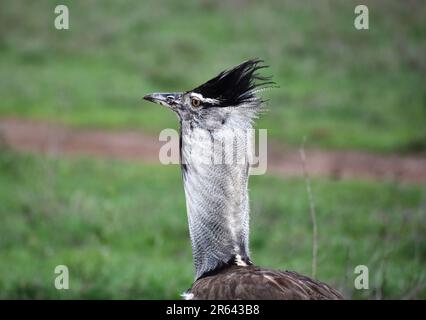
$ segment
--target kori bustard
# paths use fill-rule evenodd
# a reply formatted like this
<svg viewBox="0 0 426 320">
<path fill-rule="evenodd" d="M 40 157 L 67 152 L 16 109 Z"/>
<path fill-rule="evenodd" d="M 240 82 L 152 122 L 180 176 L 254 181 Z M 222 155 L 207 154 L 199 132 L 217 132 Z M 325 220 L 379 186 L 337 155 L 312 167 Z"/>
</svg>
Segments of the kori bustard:
<svg viewBox="0 0 426 320">
<path fill-rule="evenodd" d="M 248 190 L 249 168 L 248 155 L 250 151 L 247 133 L 261 109 L 263 102 L 258 93 L 272 84 L 270 79 L 259 75 L 258 70 L 265 67 L 259 59 L 247 61 L 231 69 L 225 70 L 212 79 L 190 91 L 174 93 L 157 93 L 146 95 L 144 99 L 168 107 L 177 114 L 180 122 L 180 148 L 181 166 L 187 209 L 187 213 L 195 270 L 195 281 L 192 286 L 183 296 L 187 299 L 342 299 L 340 293 L 323 283 L 294 272 L 273 270 L 255 266 L 249 257 L 249 203 Z M 225 151 L 223 141 L 231 141 L 231 153 Z"/>
</svg>

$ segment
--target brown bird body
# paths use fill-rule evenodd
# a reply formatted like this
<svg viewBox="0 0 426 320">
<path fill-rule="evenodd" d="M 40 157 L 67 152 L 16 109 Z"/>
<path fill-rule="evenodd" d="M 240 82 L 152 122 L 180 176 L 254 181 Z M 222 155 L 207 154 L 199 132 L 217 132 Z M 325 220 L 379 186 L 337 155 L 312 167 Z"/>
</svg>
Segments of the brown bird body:
<svg viewBox="0 0 426 320">
<path fill-rule="evenodd" d="M 333 300 L 344 299 L 341 294 L 326 284 L 291 271 L 283 271 L 267 269 L 254 266 L 241 266 L 234 265 L 227 267 L 217 274 L 198 279 L 187 292 L 191 299 L 196 300 L 302 300 Z"/>
</svg>

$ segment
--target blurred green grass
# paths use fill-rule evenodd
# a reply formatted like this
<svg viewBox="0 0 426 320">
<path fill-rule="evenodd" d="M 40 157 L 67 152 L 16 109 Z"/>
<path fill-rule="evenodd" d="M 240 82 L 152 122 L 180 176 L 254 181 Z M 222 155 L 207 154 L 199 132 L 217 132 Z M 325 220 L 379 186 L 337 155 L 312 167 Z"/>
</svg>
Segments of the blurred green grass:
<svg viewBox="0 0 426 320">
<path fill-rule="evenodd" d="M 190 89 L 226 68 L 252 57 L 261 57 L 271 66 L 270 71 L 280 88 L 267 93 L 270 111 L 259 122 L 258 127 L 268 128 L 270 137 L 285 143 L 298 146 L 306 135 L 311 144 L 319 147 L 347 149 L 355 148 L 382 152 L 397 151 L 421 151 L 426 149 L 426 93 L 424 84 L 426 73 L 426 30 L 425 25 L 426 7 L 422 1 L 395 1 L 373 0 L 363 2 L 370 7 L 370 31 L 356 31 L 353 26 L 355 1 L 271 1 L 266 4 L 246 0 L 216 2 L 212 0 L 176 2 L 172 1 L 39 1 L 35 2 L 5 0 L 0 11 L 0 116 L 18 116 L 59 121 L 78 126 L 125 128 L 132 127 L 156 133 L 166 127 L 175 128 L 177 124 L 174 114 L 141 101 L 141 96 L 154 91 L 176 91 Z M 70 30 L 60 31 L 53 29 L 54 7 L 58 4 L 68 4 L 70 11 Z"/>
<path fill-rule="evenodd" d="M 93 298 L 132 299 L 177 298 L 193 281 L 193 270 L 183 190 L 178 166 L 142 165 L 116 161 L 97 161 L 86 159 L 62 159 L 19 155 L 7 150 L 0 153 L 0 298 Z M 318 277 L 342 290 L 348 298 L 426 298 L 426 275 L 424 267 L 426 260 L 425 222 L 426 188 L 394 184 L 353 181 L 329 181 L 317 178 L 313 182 L 313 191 L 316 203 L 319 234 Z M 307 274 L 311 273 L 311 228 L 306 190 L 303 179 L 282 179 L 270 176 L 252 177 L 250 188 L 252 213 L 251 224 L 252 257 L 257 264 L 275 268 L 295 270 Z M 370 274 L 370 290 L 358 291 L 353 289 L 354 267 L 360 264 L 368 265 Z M 68 265 L 70 273 L 70 291 L 59 291 L 54 288 L 54 267 L 60 264 Z"/>
<path fill-rule="evenodd" d="M 426 7 L 422 1 L 363 1 L 370 7 L 370 30 L 361 32 L 353 28 L 355 1 L 271 1 L 267 4 L 241 0 L 217 2 L 210 0 L 194 1 L 43 1 L 3 0 L 0 13 L 0 116 L 14 116 L 62 122 L 78 127 L 135 128 L 157 134 L 161 129 L 178 127 L 175 116 L 169 111 L 141 101 L 143 95 L 150 92 L 187 90 L 210 78 L 222 69 L 253 57 L 264 58 L 280 88 L 267 93 L 269 112 L 260 119 L 258 127 L 267 128 L 271 139 L 298 146 L 306 135 L 310 146 L 345 149 L 360 149 L 382 152 L 424 151 L 426 147 L 426 93 L 424 85 L 426 74 Z M 61 159 L 20 155 L 0 149 L 0 298 L 175 298 L 192 283 L 193 277 L 190 247 L 179 168 L 82 159 Z M 313 183 L 319 226 L 318 277 L 340 288 L 348 298 L 426 298 L 424 265 L 426 258 L 425 228 L 426 187 L 387 182 L 335 181 L 315 179 Z M 260 265 L 309 273 L 311 264 L 311 232 L 308 201 L 303 180 L 260 176 L 251 178 L 252 235 L 251 240 L 253 260 Z M 53 28 L 54 6 L 66 3 L 70 9 L 70 31 L 58 31 Z M 354 266 L 365 263 L 370 269 L 370 291 L 353 290 Z M 59 264 L 69 265 L 71 291 L 54 290 L 54 267 Z"/>
</svg>

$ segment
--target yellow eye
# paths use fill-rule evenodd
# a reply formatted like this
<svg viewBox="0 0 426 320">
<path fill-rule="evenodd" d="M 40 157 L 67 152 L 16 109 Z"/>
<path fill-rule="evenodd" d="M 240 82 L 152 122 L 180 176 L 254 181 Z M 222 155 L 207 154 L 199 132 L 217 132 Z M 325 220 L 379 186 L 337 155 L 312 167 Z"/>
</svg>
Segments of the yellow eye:
<svg viewBox="0 0 426 320">
<path fill-rule="evenodd" d="M 197 108 L 201 105 L 201 101 L 199 99 L 195 98 L 191 98 L 191 105 L 196 108 Z"/>
</svg>

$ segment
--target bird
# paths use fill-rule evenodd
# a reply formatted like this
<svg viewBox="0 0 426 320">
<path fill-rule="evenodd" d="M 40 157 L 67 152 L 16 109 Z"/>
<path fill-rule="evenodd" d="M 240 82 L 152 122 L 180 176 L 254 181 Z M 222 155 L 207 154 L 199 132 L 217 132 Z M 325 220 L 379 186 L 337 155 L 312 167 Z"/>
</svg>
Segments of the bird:
<svg viewBox="0 0 426 320">
<path fill-rule="evenodd" d="M 195 279 L 191 287 L 182 295 L 186 300 L 310 300 L 343 299 L 342 295 L 327 284 L 292 271 L 275 270 L 256 266 L 250 258 L 249 245 L 249 195 L 248 187 L 250 166 L 249 159 L 250 149 L 246 133 L 253 128 L 254 122 L 264 108 L 265 102 L 259 93 L 275 85 L 270 76 L 261 76 L 258 71 L 267 67 L 262 60 L 257 58 L 244 61 L 236 66 L 223 71 L 213 78 L 189 91 L 166 93 L 154 93 L 143 96 L 145 100 L 165 106 L 177 114 L 179 121 L 179 141 L 180 159 L 195 274 Z M 231 141 L 232 152 L 224 152 L 223 141 Z"/>
</svg>

